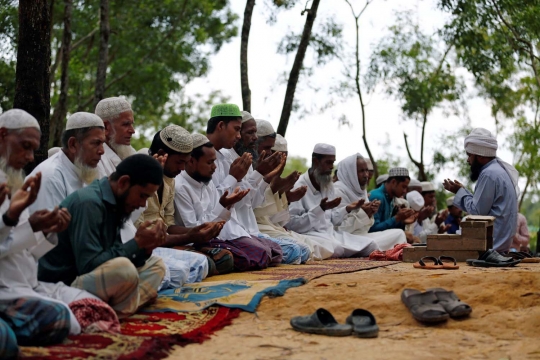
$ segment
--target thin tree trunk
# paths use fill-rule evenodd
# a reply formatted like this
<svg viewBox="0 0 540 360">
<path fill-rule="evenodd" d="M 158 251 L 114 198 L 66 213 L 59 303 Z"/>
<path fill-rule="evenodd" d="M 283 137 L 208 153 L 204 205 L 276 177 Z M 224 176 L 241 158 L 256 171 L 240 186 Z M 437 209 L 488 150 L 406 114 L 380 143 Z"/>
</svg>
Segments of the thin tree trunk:
<svg viewBox="0 0 540 360">
<path fill-rule="evenodd" d="M 94 108 L 99 101 L 103 99 L 105 95 L 106 77 L 108 58 L 108 50 L 110 30 L 109 21 L 109 0 L 100 0 L 100 34 L 99 55 L 96 78 L 96 82 L 94 98 Z"/>
<path fill-rule="evenodd" d="M 356 33 L 355 65 L 356 69 L 355 74 L 355 81 L 356 91 L 358 96 L 361 109 L 362 119 L 362 139 L 367 152 L 373 166 L 374 174 L 374 181 L 379 176 L 377 164 L 368 145 L 366 131 L 366 115 L 361 86 L 360 79 L 360 72 L 361 68 L 360 64 L 359 43 L 360 38 L 359 35 L 359 19 L 366 9 L 371 2 L 368 0 L 363 8 L 357 16 L 352 5 L 348 0 L 345 0 L 349 6 L 351 10 L 352 14 L 355 19 Z"/>
<path fill-rule="evenodd" d="M 289 77 L 280 120 L 277 132 L 283 136 L 285 136 L 293 106 L 294 100 L 294 96 L 300 73 L 303 66 L 303 62 L 311 36 L 313 26 L 315 21 L 320 0 L 313 0 L 310 9 L 306 10 L 307 16 L 300 42 L 295 58 Z"/>
<path fill-rule="evenodd" d="M 241 88 L 243 105 L 243 110 L 251 112 L 251 91 L 249 87 L 248 70 L 248 45 L 251 23 L 252 15 L 255 4 L 255 0 L 247 0 L 244 15 L 243 25 L 242 29 L 241 38 L 240 61 Z"/>
<path fill-rule="evenodd" d="M 404 132 L 404 139 L 407 153 L 409 158 L 418 169 L 419 171 L 418 180 L 421 181 L 427 181 L 427 176 L 425 172 L 424 165 L 413 158 L 408 144 L 407 136 Z"/>
<path fill-rule="evenodd" d="M 518 207 L 518 212 L 521 211 L 521 208 L 526 195 L 527 194 L 528 188 L 530 184 L 530 177 L 527 177 L 527 180 L 524 188 L 521 194 L 521 195 Z"/>
<path fill-rule="evenodd" d="M 25 110 L 37 119 L 41 128 L 41 140 L 39 149 L 35 151 L 33 163 L 28 165 L 25 170 L 29 172 L 38 164 L 47 158 L 50 112 L 50 81 L 49 83 L 51 55 L 50 43 L 51 39 L 50 24 L 51 19 L 49 5 L 46 0 L 19 0 L 19 27 L 15 93 L 13 107 Z"/>
<path fill-rule="evenodd" d="M 64 27 L 62 43 L 61 76 L 60 92 L 59 99 L 55 107 L 51 120 L 50 141 L 52 146 L 61 146 L 61 136 L 64 126 L 64 120 L 67 114 L 68 104 L 69 65 L 70 60 L 72 35 L 71 28 L 72 6 L 72 0 L 64 0 L 65 5 L 64 18 Z"/>
</svg>

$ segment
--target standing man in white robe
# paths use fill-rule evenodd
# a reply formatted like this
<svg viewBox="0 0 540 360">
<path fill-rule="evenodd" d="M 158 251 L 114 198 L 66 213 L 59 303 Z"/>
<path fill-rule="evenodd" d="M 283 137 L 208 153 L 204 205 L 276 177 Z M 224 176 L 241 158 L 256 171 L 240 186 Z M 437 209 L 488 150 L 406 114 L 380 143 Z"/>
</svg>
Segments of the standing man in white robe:
<svg viewBox="0 0 540 360">
<path fill-rule="evenodd" d="M 336 196 L 341 197 L 342 203 L 333 211 L 340 212 L 341 208 L 360 199 L 364 199 L 364 204 L 359 208 L 348 213 L 342 222 L 335 229 L 357 235 L 367 236 L 375 241 L 381 251 L 392 249 L 395 245 L 407 242 L 404 231 L 400 229 L 391 229 L 374 233 L 368 233 L 374 222 L 373 215 L 378 211 L 379 201 L 369 202 L 366 189 L 369 179 L 369 168 L 366 159 L 361 155 L 357 153 L 346 158 L 339 163 L 337 167 L 339 176 L 339 180 L 334 183 L 335 191 Z"/>
<path fill-rule="evenodd" d="M 334 257 L 368 256 L 374 251 L 379 249 L 376 243 L 371 239 L 365 236 L 355 235 L 335 229 L 334 226 L 341 225 L 347 214 L 358 209 L 364 204 L 364 200 L 358 198 L 354 202 L 335 211 L 331 211 L 340 205 L 342 199 L 335 196 L 335 190 L 331 178 L 336 151 L 334 146 L 326 144 L 316 144 L 313 151 L 312 165 L 308 172 L 302 175 L 294 187 L 308 186 L 307 194 L 299 201 L 290 204 L 290 212 L 291 218 L 287 228 L 300 233 L 318 237 L 334 245 Z"/>
</svg>

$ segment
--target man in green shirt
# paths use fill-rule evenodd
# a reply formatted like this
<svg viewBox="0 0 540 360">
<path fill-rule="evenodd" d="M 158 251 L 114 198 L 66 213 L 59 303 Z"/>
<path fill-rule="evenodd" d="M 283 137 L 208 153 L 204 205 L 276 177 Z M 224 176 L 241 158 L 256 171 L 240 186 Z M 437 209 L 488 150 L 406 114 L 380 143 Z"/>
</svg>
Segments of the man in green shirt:
<svg viewBox="0 0 540 360">
<path fill-rule="evenodd" d="M 163 180 L 163 169 L 156 159 L 149 156 L 139 154 L 128 157 L 119 164 L 115 172 L 108 178 L 97 180 L 90 185 L 71 194 L 59 205 L 71 212 L 72 220 L 67 230 L 59 234 L 58 246 L 40 259 L 38 277 L 44 281 L 56 282 L 61 281 L 74 287 L 83 289 L 108 302 L 121 318 L 131 315 L 139 308 L 157 297 L 157 290 L 165 274 L 165 266 L 160 257 L 150 256 L 154 248 L 162 245 L 166 238 L 166 226 L 162 220 L 146 221 L 141 224 L 134 238 L 123 244 L 120 235 L 120 229 L 133 211 L 146 205 L 146 201 L 157 191 Z"/>
</svg>

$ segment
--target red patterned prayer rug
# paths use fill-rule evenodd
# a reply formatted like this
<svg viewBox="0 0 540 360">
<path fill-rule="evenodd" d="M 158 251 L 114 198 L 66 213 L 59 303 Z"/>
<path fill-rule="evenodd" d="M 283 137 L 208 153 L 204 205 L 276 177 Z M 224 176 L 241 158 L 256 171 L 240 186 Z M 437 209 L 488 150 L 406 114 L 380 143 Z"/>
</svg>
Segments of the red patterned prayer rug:
<svg viewBox="0 0 540 360">
<path fill-rule="evenodd" d="M 20 358 L 25 359 L 45 359 L 49 360 L 80 359 L 88 360 L 99 359 L 124 360 L 131 359 L 161 359 L 167 357 L 173 346 L 177 345 L 184 346 L 191 343 L 201 343 L 209 338 L 212 333 L 230 324 L 234 318 L 238 317 L 241 310 L 217 306 L 213 306 L 202 311 L 177 313 L 150 313 L 138 314 L 121 321 L 122 334 L 99 333 L 71 336 L 61 345 L 45 347 L 21 347 Z"/>
</svg>

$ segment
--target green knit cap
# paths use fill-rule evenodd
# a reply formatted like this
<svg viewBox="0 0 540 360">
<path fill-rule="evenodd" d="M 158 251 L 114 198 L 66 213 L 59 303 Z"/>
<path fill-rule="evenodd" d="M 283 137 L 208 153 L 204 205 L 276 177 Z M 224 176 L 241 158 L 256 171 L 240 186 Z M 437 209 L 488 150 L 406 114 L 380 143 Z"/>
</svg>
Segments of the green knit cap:
<svg viewBox="0 0 540 360">
<path fill-rule="evenodd" d="M 243 117 L 240 111 L 238 106 L 234 104 L 219 104 L 213 106 L 211 112 L 211 118 L 219 116 Z"/>
</svg>

